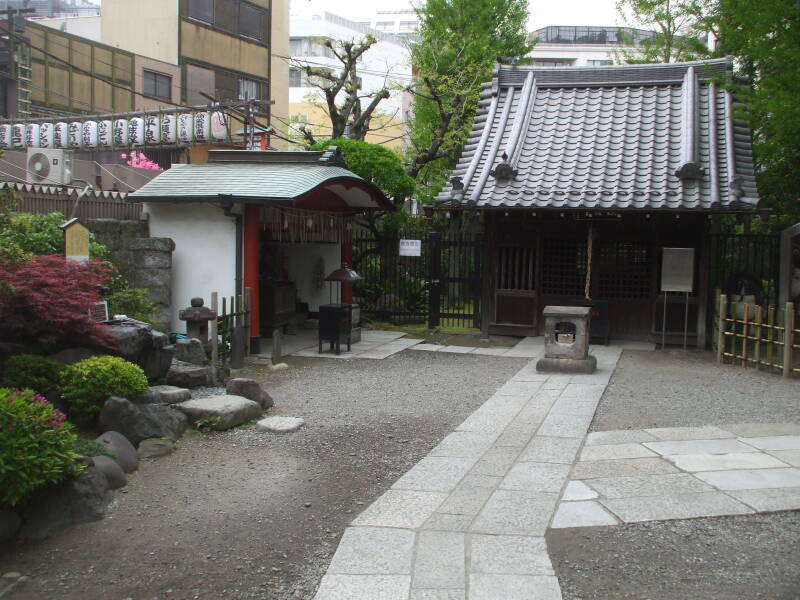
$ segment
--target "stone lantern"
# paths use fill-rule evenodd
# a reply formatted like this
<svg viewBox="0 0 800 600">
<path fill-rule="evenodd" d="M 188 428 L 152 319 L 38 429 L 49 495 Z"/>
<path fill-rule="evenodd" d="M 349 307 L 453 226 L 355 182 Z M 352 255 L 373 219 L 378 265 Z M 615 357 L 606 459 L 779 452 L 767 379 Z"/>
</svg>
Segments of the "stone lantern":
<svg viewBox="0 0 800 600">
<path fill-rule="evenodd" d="M 545 320 L 545 356 L 538 361 L 536 367 L 538 372 L 583 373 L 593 373 L 596 368 L 596 358 L 588 354 L 590 334 L 590 307 L 558 306 L 546 306 L 543 312 Z"/>
<path fill-rule="evenodd" d="M 217 317 L 217 312 L 204 306 L 203 298 L 197 297 L 191 299 L 191 307 L 179 311 L 179 319 L 186 322 L 187 337 L 192 338 L 199 339 L 204 347 L 209 341 L 209 322 Z"/>
</svg>

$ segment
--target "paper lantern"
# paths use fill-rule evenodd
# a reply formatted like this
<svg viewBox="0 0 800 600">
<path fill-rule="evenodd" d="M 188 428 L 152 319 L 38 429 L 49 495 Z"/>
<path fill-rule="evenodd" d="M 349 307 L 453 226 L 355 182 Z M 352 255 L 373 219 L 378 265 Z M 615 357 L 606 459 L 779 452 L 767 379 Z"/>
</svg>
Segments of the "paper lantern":
<svg viewBox="0 0 800 600">
<path fill-rule="evenodd" d="M 30 147 L 36 148 L 40 146 L 40 124 L 31 123 L 26 125 L 25 138 L 25 146 Z"/>
<path fill-rule="evenodd" d="M 39 137 L 40 141 L 39 146 L 42 148 L 54 148 L 54 138 L 55 126 L 53 123 L 45 122 L 40 125 L 39 133 Z"/>
</svg>

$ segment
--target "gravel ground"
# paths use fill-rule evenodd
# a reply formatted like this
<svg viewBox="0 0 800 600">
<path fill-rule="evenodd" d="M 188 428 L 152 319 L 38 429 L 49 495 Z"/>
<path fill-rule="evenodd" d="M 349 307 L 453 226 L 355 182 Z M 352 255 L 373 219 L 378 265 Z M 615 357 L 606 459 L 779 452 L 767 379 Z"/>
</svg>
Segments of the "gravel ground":
<svg viewBox="0 0 800 600">
<path fill-rule="evenodd" d="M 797 600 L 800 595 L 800 511 L 760 515 L 654 522 L 636 525 L 550 530 L 547 535 L 547 543 L 565 600 Z"/>
<path fill-rule="evenodd" d="M 800 379 L 786 380 L 779 376 L 749 368 L 717 364 L 714 356 L 708 352 L 695 352 L 669 351 L 665 352 L 625 351 L 597 410 L 591 430 L 600 431 L 634 428 L 718 425 L 741 423 L 765 423 L 800 422 Z"/>
<path fill-rule="evenodd" d="M 76 526 L 45 541 L 0 550 L 0 572 L 17 571 L 32 578 L 14 591 L 14 600 L 58 600 L 276 599 L 311 598 L 347 524 L 525 364 L 526 360 L 406 351 L 382 361 L 364 360 L 289 359 L 290 371 L 270 373 L 254 367 L 239 375 L 261 378 L 277 404 L 268 414 L 302 416 L 307 425 L 296 433 L 280 436 L 259 433 L 248 427 L 212 434 L 187 433 L 174 454 L 140 466 L 102 521 Z"/>
<path fill-rule="evenodd" d="M 548 530 L 548 549 L 566 600 L 800 600 L 800 511 L 778 513 L 655 522 L 607 527 Z M 592 431 L 653 427 L 720 425 L 736 423 L 800 423 L 800 381 L 734 366 L 718 365 L 710 353 L 672 351 L 664 352 L 625 351 L 595 414 Z"/>
</svg>

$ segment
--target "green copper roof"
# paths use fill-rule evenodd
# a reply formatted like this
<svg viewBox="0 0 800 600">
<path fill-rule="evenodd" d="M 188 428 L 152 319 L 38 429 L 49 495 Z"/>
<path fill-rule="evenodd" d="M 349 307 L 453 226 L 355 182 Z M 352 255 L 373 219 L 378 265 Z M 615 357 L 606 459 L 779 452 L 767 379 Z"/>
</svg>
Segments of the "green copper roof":
<svg viewBox="0 0 800 600">
<path fill-rule="evenodd" d="M 315 208 L 325 209 L 329 203 L 331 209 L 341 210 L 346 207 L 353 210 L 368 209 L 391 210 L 391 203 L 377 187 L 344 168 L 316 161 L 311 152 L 275 152 L 224 151 L 210 153 L 210 162 L 202 164 L 176 164 L 127 197 L 131 202 L 197 202 L 219 200 L 228 200 L 263 203 L 284 203 L 295 204 L 298 199 L 308 200 L 316 191 Z"/>
</svg>

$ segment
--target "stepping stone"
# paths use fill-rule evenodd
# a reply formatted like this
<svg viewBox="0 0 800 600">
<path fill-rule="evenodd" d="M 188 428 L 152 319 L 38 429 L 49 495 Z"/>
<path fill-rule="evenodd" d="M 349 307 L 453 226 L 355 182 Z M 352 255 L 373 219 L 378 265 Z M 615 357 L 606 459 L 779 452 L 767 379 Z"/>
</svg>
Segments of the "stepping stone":
<svg viewBox="0 0 800 600">
<path fill-rule="evenodd" d="M 305 424 L 303 418 L 293 417 L 289 417 L 273 416 L 261 420 L 256 423 L 256 429 L 263 432 L 282 433 L 287 433 L 296 431 Z"/>
<path fill-rule="evenodd" d="M 138 448 L 138 455 L 140 459 L 148 459 L 157 458 L 171 454 L 175 449 L 175 444 L 170 440 L 165 440 L 158 438 L 153 438 L 141 441 Z"/>
<path fill-rule="evenodd" d="M 208 420 L 219 418 L 218 422 L 210 428 L 217 430 L 226 430 L 259 417 L 262 413 L 262 408 L 258 403 L 240 396 L 228 395 L 219 395 L 214 397 L 195 399 L 173 405 L 173 407 L 187 415 L 190 421 Z"/>
<path fill-rule="evenodd" d="M 265 392 L 257 381 L 253 379 L 243 378 L 230 378 L 226 384 L 226 390 L 228 394 L 233 395 L 242 396 L 256 402 L 265 409 L 270 408 L 274 405 L 274 402 L 267 392 Z"/>
<path fill-rule="evenodd" d="M 157 385 L 150 388 L 156 403 L 173 404 L 185 401 L 191 399 L 191 393 L 189 389 L 170 385 Z"/>
</svg>

